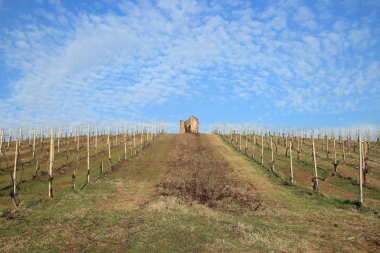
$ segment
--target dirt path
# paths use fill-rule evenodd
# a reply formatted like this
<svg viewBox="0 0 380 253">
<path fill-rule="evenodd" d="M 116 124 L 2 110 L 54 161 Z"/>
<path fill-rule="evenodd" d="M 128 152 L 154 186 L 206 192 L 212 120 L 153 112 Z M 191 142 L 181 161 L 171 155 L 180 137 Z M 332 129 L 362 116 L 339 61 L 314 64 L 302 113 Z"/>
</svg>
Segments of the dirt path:
<svg viewBox="0 0 380 253">
<path fill-rule="evenodd" d="M 377 251 L 380 246 L 380 225 L 379 218 L 372 214 L 359 212 L 349 205 L 300 192 L 294 188 L 281 185 L 265 169 L 254 163 L 224 143 L 220 137 L 213 135 L 163 135 L 136 157 L 114 167 L 112 172 L 105 175 L 78 194 L 63 192 L 51 201 L 43 201 L 35 206 L 26 208 L 21 216 L 11 220 L 2 219 L 0 229 L 0 252 L 7 252 L 75 252 L 334 252 L 360 252 Z"/>
<path fill-rule="evenodd" d="M 213 148 L 207 136 L 187 135 L 183 135 L 178 137 L 175 148 L 169 157 L 168 168 L 163 180 L 159 185 L 159 189 L 162 195 L 170 195 L 175 196 L 188 203 L 195 202 L 206 205 L 208 207 L 230 212 L 256 212 L 261 206 L 261 201 L 254 184 L 240 180 L 233 176 L 233 169 L 227 161 L 217 152 Z"/>
</svg>

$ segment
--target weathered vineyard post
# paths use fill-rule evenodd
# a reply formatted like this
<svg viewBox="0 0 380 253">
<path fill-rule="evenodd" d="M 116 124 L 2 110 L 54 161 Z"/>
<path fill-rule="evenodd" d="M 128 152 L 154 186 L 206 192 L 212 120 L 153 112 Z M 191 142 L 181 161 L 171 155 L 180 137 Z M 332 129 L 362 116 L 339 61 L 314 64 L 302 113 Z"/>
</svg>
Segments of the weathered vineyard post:
<svg viewBox="0 0 380 253">
<path fill-rule="evenodd" d="M 2 146 L 3 142 L 4 130 L 2 129 L 0 129 L 0 156 L 2 153 Z"/>
<path fill-rule="evenodd" d="M 300 158 L 300 138 L 298 135 L 297 142 L 297 159 L 299 162 Z"/>
<path fill-rule="evenodd" d="M 286 133 L 285 142 L 285 156 L 288 157 L 288 133 Z"/>
<path fill-rule="evenodd" d="M 334 155 L 334 163 L 337 163 L 337 156 L 336 145 L 336 141 L 335 136 L 333 140 Z"/>
<path fill-rule="evenodd" d="M 140 128 L 141 139 L 140 140 L 140 152 L 143 148 L 143 136 L 144 132 L 143 123 L 141 123 Z"/>
<path fill-rule="evenodd" d="M 95 145 L 94 143 L 95 149 L 95 154 L 97 154 L 98 142 L 98 127 L 96 127 L 95 130 Z"/>
<path fill-rule="evenodd" d="M 314 137 L 314 133 L 312 130 L 312 143 L 313 157 L 314 167 L 315 175 L 312 179 L 313 183 L 313 190 L 314 192 L 318 192 L 319 188 L 318 175 L 317 167 L 316 156 L 315 146 Z"/>
<path fill-rule="evenodd" d="M 52 185 L 53 179 L 53 172 L 54 154 L 54 132 L 53 128 L 50 128 L 50 150 L 49 167 L 49 198 L 52 198 L 53 196 L 53 189 Z"/>
<path fill-rule="evenodd" d="M 111 154 L 111 149 L 110 134 L 110 128 L 108 127 L 107 143 L 108 147 L 108 158 L 110 170 L 112 170 L 112 169 L 111 165 L 112 167 Z"/>
<path fill-rule="evenodd" d="M 78 130 L 77 132 L 77 139 L 76 137 L 77 145 L 77 160 L 79 160 L 79 156 L 80 144 L 80 134 Z"/>
<path fill-rule="evenodd" d="M 125 130 L 124 133 L 124 160 L 127 160 L 127 135 Z"/>
<path fill-rule="evenodd" d="M 36 130 L 34 127 L 33 132 L 33 138 L 32 151 L 33 155 L 32 153 L 33 159 L 35 159 L 35 146 L 36 134 Z"/>
<path fill-rule="evenodd" d="M 19 141 L 17 138 L 16 141 L 15 152 L 14 167 L 12 179 L 13 187 L 13 191 L 11 195 L 12 200 L 15 208 L 17 208 L 19 204 L 19 201 L 17 197 L 18 192 L 17 191 L 17 170 L 18 152 Z"/>
<path fill-rule="evenodd" d="M 72 188 L 75 193 L 76 189 L 76 166 L 73 170 L 72 179 Z"/>
<path fill-rule="evenodd" d="M 294 184 L 294 178 L 293 169 L 292 154 L 292 142 L 289 143 L 290 159 L 290 180 L 291 184 Z"/>
<path fill-rule="evenodd" d="M 274 157 L 273 142 L 272 137 L 271 135 L 270 140 L 271 156 L 271 169 L 273 173 L 274 171 L 275 168 L 274 167 L 275 162 Z"/>
<path fill-rule="evenodd" d="M 263 165 L 264 161 L 264 156 L 263 158 L 264 154 L 264 147 L 263 132 L 261 135 L 261 165 Z"/>
<path fill-rule="evenodd" d="M 115 133 L 116 131 L 115 140 L 116 145 L 118 145 L 118 129 L 119 128 L 115 127 Z"/>
<path fill-rule="evenodd" d="M 255 156 L 255 150 L 256 136 L 254 132 L 253 138 L 252 151 L 252 157 L 254 160 Z"/>
<path fill-rule="evenodd" d="M 90 183 L 90 129 L 88 125 L 87 136 L 87 183 Z"/>
<path fill-rule="evenodd" d="M 134 151 L 134 155 L 136 155 L 136 124 L 134 125 L 133 134 L 133 139 Z"/>
<path fill-rule="evenodd" d="M 363 152 L 362 147 L 363 147 L 360 134 L 359 135 L 358 141 L 359 145 L 359 193 L 359 202 L 362 207 L 363 204 Z"/>
<path fill-rule="evenodd" d="M 242 136 L 241 132 L 239 132 L 239 149 L 241 152 L 241 144 L 242 140 L 241 142 Z"/>
<path fill-rule="evenodd" d="M 345 141 L 343 138 L 342 142 L 342 146 L 343 156 L 343 161 L 344 163 L 346 159 L 345 150 Z"/>
<path fill-rule="evenodd" d="M 333 175 L 334 175 L 338 173 L 337 171 L 337 167 L 339 163 L 339 161 L 337 161 L 337 157 L 336 146 L 336 141 L 334 136 L 333 140 L 334 156 L 334 160 L 333 164 L 334 168 Z"/>
<path fill-rule="evenodd" d="M 39 169 L 40 171 L 39 160 L 36 160 L 35 173 L 34 178 L 37 177 L 38 173 Z"/>
<path fill-rule="evenodd" d="M 245 135 L 245 153 L 247 156 L 248 144 L 248 135 Z"/>
</svg>

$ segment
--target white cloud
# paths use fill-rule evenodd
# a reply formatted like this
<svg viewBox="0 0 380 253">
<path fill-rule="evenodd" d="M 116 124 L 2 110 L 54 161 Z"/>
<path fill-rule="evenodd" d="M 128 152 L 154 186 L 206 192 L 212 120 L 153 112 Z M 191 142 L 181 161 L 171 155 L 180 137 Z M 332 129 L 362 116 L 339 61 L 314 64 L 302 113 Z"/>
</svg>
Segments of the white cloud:
<svg viewBox="0 0 380 253">
<path fill-rule="evenodd" d="M 85 12 L 75 15 L 66 9 L 61 1 L 49 1 L 56 11 L 53 22 L 51 14 L 45 10 L 38 10 L 33 14 L 50 20 L 49 25 L 34 21 L 2 34 L 0 49 L 5 62 L 9 67 L 21 71 L 20 79 L 10 83 L 11 93 L 7 99 L 1 100 L 0 110 L 7 122 L 20 120 L 34 122 L 36 118 L 55 121 L 97 121 L 110 118 L 120 119 L 135 115 L 145 106 L 165 103 L 178 99 L 208 98 L 222 101 L 240 98 L 249 101 L 257 97 L 276 100 L 275 105 L 286 110 L 309 111 L 331 110 L 338 111 L 351 110 L 366 98 L 364 93 L 371 89 L 378 94 L 379 72 L 378 59 L 367 59 L 363 52 L 370 54 L 379 42 L 377 37 L 368 42 L 373 32 L 370 27 L 351 24 L 345 20 L 336 19 L 332 28 L 322 30 L 317 17 L 310 8 L 298 2 L 279 3 L 264 7 L 262 11 L 247 8 L 231 11 L 231 16 L 226 16 L 222 6 L 215 3 L 209 5 L 193 1 L 160 1 L 156 4 L 148 2 L 135 4 L 128 1 L 120 3 L 117 12 L 110 11 L 100 14 Z M 305 29 L 291 28 L 290 19 Z M 326 13 L 324 19 L 334 18 Z M 13 104 L 17 104 L 17 109 L 11 109 Z"/>
<path fill-rule="evenodd" d="M 299 25 L 302 27 L 304 27 L 310 29 L 316 29 L 318 26 L 317 22 L 315 20 L 315 16 L 310 10 L 310 9 L 304 6 L 298 7 L 294 15 L 294 21 Z"/>
</svg>

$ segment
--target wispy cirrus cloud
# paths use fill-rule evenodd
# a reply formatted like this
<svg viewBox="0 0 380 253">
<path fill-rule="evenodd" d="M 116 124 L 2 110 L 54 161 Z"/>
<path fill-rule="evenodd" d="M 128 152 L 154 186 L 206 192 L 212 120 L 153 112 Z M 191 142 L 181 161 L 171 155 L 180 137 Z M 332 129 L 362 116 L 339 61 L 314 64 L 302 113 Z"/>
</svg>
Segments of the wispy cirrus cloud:
<svg viewBox="0 0 380 253">
<path fill-rule="evenodd" d="M 167 104 L 182 100 L 191 101 L 203 100 L 216 101 L 228 107 L 230 103 L 242 100 L 254 105 L 271 101 L 266 109 L 284 111 L 315 112 L 328 111 L 334 113 L 353 111 L 370 106 L 369 99 L 374 99 L 380 95 L 379 37 L 378 18 L 379 8 L 368 3 L 365 10 L 369 13 L 353 19 L 346 15 L 337 15 L 331 3 L 311 6 L 301 1 L 282 1 L 259 5 L 255 3 L 239 2 L 232 6 L 217 1 L 208 3 L 193 1 L 122 2 L 115 6 L 94 5 L 87 8 L 76 9 L 58 1 L 49 1 L 48 4 L 36 5 L 31 13 L 21 13 L 22 20 L 1 30 L 1 58 L 12 74 L 6 83 L 10 90 L 6 97 L 0 100 L 0 111 L 6 122 L 16 122 L 20 120 L 32 123 L 39 121 L 93 121 L 116 120 L 128 117 L 139 117 L 147 106 Z"/>
</svg>

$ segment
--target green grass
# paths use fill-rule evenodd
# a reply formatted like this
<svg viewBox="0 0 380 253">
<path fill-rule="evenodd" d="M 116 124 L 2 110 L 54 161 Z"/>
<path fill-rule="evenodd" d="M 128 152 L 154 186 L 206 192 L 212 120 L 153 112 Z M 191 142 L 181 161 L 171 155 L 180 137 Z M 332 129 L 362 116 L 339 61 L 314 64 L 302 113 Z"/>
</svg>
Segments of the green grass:
<svg viewBox="0 0 380 253">
<path fill-rule="evenodd" d="M 328 251 L 349 252 L 358 252 L 375 251 L 380 239 L 380 219 L 375 216 L 371 210 L 356 210 L 352 204 L 340 199 L 318 195 L 310 195 L 307 189 L 296 186 L 285 186 L 282 180 L 264 167 L 222 142 L 219 137 L 211 135 L 201 135 L 208 148 L 213 150 L 215 159 L 225 159 L 232 167 L 237 181 L 250 182 L 261 197 L 263 207 L 254 213 L 240 212 L 226 212 L 193 202 L 187 203 L 173 196 L 163 196 L 157 193 L 156 186 L 167 174 L 167 163 L 178 137 L 174 135 L 162 135 L 136 157 L 116 165 L 114 171 L 109 171 L 97 180 L 88 185 L 77 193 L 73 193 L 68 186 L 59 190 L 53 199 L 41 198 L 31 198 L 20 208 L 21 216 L 14 219 L 2 219 L 0 227 L 0 252 L 7 252 L 159 252 L 324 252 Z M 35 183 L 23 187 L 36 191 L 45 190 L 47 182 Z M 208 161 L 201 161 L 200 166 L 206 165 Z M 114 153 L 116 158 L 123 150 Z M 354 235 L 355 239 L 347 240 Z"/>
</svg>

